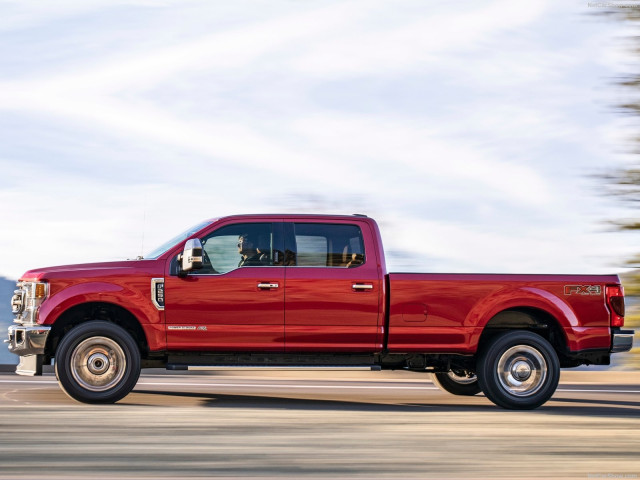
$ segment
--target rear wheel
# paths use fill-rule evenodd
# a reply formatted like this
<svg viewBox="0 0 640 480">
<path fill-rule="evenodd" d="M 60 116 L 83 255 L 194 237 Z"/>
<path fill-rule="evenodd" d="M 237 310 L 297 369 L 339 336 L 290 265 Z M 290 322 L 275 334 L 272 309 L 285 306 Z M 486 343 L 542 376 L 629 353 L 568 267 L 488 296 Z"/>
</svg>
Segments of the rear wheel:
<svg viewBox="0 0 640 480">
<path fill-rule="evenodd" d="M 497 405 L 509 409 L 533 409 L 545 403 L 554 393 L 558 385 L 560 370 L 557 354 L 549 342 L 539 335 L 528 331 L 508 331 L 494 338 L 480 353 L 477 373 L 480 387 L 486 396 Z"/>
<path fill-rule="evenodd" d="M 76 326 L 62 339 L 56 353 L 55 370 L 60 386 L 71 397 L 84 403 L 113 403 L 123 398 L 134 388 L 140 373 L 140 355 L 138 347 L 129 333 L 119 326 L 106 321 L 93 321 Z"/>
<path fill-rule="evenodd" d="M 432 374 L 432 379 L 435 385 L 441 389 L 455 395 L 468 396 L 472 396 L 481 392 L 477 377 L 474 373 L 463 370 L 452 370 L 448 372 L 440 372 Z"/>
</svg>

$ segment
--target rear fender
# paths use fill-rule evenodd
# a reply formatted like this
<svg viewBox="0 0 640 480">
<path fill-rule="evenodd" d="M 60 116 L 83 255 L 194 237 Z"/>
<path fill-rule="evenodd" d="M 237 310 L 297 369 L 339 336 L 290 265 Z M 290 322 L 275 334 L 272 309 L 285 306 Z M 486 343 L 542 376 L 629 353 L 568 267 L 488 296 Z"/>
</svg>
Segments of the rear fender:
<svg viewBox="0 0 640 480">
<path fill-rule="evenodd" d="M 470 340 L 472 350 L 476 352 L 481 335 L 489 321 L 502 311 L 523 308 L 530 308 L 542 311 L 553 317 L 558 323 L 563 333 L 566 344 L 570 350 L 577 350 L 581 348 L 574 332 L 580 327 L 579 320 L 570 306 L 562 299 L 544 290 L 533 287 L 519 287 L 500 290 L 479 302 L 473 308 L 464 323 L 471 328 L 475 327 Z"/>
</svg>

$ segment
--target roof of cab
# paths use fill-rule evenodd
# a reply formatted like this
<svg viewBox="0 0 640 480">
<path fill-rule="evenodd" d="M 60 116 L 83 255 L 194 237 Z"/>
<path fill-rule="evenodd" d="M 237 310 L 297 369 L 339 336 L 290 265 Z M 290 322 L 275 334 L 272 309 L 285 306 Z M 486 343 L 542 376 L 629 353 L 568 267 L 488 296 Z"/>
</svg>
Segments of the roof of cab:
<svg viewBox="0 0 640 480">
<path fill-rule="evenodd" d="M 270 214 L 243 214 L 222 216 L 211 219 L 211 221 L 224 220 L 234 218 L 252 218 L 279 219 L 302 218 L 319 219 L 323 218 L 330 219 L 344 219 L 365 218 L 369 218 L 367 215 L 361 214 L 343 215 L 345 214 L 310 214 L 306 213 L 302 214 L 295 214 L 291 213 L 281 214 L 274 213 Z"/>
</svg>

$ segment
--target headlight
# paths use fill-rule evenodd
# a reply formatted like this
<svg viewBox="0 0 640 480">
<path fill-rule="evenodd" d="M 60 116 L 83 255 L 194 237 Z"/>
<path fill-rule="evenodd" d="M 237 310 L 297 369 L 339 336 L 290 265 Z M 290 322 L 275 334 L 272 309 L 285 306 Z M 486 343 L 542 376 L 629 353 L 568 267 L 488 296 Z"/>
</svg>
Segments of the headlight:
<svg viewBox="0 0 640 480">
<path fill-rule="evenodd" d="M 35 324 L 37 321 L 37 313 L 40 306 L 47 297 L 49 293 L 49 286 L 47 282 L 19 282 L 17 285 L 19 289 L 15 291 L 11 301 L 13 313 L 17 315 L 16 321 L 19 323 L 31 323 Z"/>
<path fill-rule="evenodd" d="M 12 312 L 15 315 L 20 314 L 24 310 L 25 304 L 25 293 L 23 289 L 14 290 L 14 294 L 11 300 Z"/>
</svg>

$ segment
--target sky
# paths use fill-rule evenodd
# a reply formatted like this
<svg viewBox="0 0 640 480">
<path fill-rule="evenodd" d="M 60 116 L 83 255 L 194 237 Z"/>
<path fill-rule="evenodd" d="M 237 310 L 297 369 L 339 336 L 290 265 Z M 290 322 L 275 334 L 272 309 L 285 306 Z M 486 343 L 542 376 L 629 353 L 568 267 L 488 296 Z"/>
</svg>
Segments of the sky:
<svg viewBox="0 0 640 480">
<path fill-rule="evenodd" d="M 0 275 L 15 280 L 26 270 L 42 266 L 135 258 L 203 219 L 239 213 L 364 213 L 380 223 L 390 271 L 546 273 L 623 273 L 624 258 L 637 251 L 637 237 L 612 231 L 606 220 L 632 214 L 606 196 L 599 175 L 634 161 L 625 151 L 633 124 L 613 111 L 620 98 L 614 79 L 632 65 L 624 44 L 625 26 L 596 15 L 598 8 L 583 1 L 411 1 L 351 0 L 187 1 L 64 0 L 53 2 L 0 0 Z"/>
</svg>

